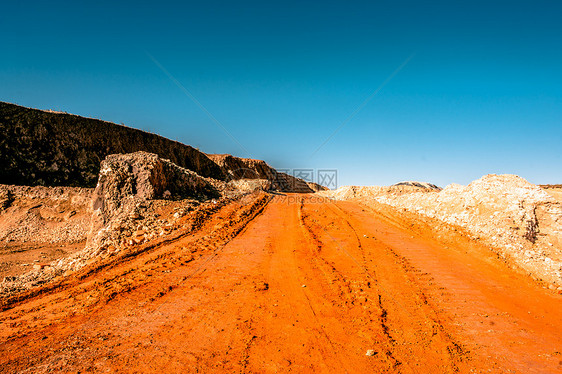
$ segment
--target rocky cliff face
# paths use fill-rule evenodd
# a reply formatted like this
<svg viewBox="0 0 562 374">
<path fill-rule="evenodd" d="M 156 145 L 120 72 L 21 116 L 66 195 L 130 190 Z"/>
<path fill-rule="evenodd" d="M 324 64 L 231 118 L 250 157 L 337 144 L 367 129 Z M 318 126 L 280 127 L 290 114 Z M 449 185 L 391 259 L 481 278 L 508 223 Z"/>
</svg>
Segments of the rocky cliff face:
<svg viewBox="0 0 562 374">
<path fill-rule="evenodd" d="M 270 181 L 270 188 L 276 190 L 286 192 L 311 193 L 324 188 L 320 185 L 307 183 L 303 180 L 284 173 L 278 172 L 264 161 L 252 159 L 235 157 L 230 155 L 218 154 L 207 154 L 209 158 L 222 167 L 228 179 L 234 180 L 241 179 L 260 179 Z"/>
<path fill-rule="evenodd" d="M 260 160 L 236 157 L 228 154 L 207 154 L 207 156 L 224 170 L 229 180 L 246 179 L 263 179 L 272 180 L 275 176 L 278 173 L 264 161 Z"/>
<path fill-rule="evenodd" d="M 135 129 L 99 120 L 86 118 L 68 114 L 52 113 L 0 102 L 0 166 L 0 184 L 90 187 L 94 187 L 97 181 L 101 162 L 107 155 L 143 151 L 154 153 L 180 166 L 193 171 L 202 176 L 222 180 L 226 177 L 221 168 L 201 152 L 189 146 L 159 136 Z"/>
<path fill-rule="evenodd" d="M 229 155 L 207 155 L 189 146 L 150 133 L 104 121 L 62 113 L 53 113 L 0 102 L 0 131 L 4 136 L 0 138 L 0 184 L 39 186 L 95 187 L 97 181 L 101 162 L 109 154 L 124 154 L 142 151 L 153 153 L 201 176 L 218 180 L 260 179 L 269 181 L 272 189 L 287 192 L 300 192 L 309 193 L 322 188 L 318 186 L 309 186 L 305 181 L 276 171 L 264 161 L 236 157 Z"/>
</svg>

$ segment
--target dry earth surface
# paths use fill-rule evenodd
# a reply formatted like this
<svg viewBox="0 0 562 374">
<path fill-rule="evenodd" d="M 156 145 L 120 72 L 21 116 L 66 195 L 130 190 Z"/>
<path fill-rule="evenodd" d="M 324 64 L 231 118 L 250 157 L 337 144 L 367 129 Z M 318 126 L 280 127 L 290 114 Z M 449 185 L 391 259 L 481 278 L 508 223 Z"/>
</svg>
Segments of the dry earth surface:
<svg viewBox="0 0 562 374">
<path fill-rule="evenodd" d="M 403 373 L 480 372 L 556 373 L 562 371 L 562 296 L 540 286 L 524 273 L 513 269 L 491 251 L 462 231 L 449 230 L 436 237 L 431 220 L 381 204 L 364 205 L 353 201 L 335 201 L 309 194 L 270 194 L 258 192 L 229 200 L 209 213 L 196 228 L 157 243 L 134 245 L 123 251 L 40 287 L 2 300 L 0 318 L 0 371 L 8 373 L 87 372 L 399 372 Z"/>
<path fill-rule="evenodd" d="M 452 184 L 443 189 L 418 185 L 396 185 L 388 187 L 367 187 L 347 186 L 341 187 L 337 190 L 321 192 L 322 195 L 338 200 L 350 200 L 369 205 L 384 204 L 404 211 L 416 213 L 420 218 L 431 218 L 437 236 L 439 231 L 452 229 L 466 231 L 475 239 L 487 245 L 508 263 L 527 272 L 531 277 L 544 282 L 552 289 L 562 290 L 562 202 L 559 188 L 555 186 L 539 187 L 516 175 L 499 175 L 489 174 L 465 186 Z"/>
<path fill-rule="evenodd" d="M 54 260 L 63 258 L 84 248 L 86 242 L 92 212 L 90 206 L 93 189 L 84 188 L 60 187 L 55 188 L 0 185 L 0 279 L 9 276 L 17 276 L 29 271 L 34 267 L 40 267 Z"/>
</svg>

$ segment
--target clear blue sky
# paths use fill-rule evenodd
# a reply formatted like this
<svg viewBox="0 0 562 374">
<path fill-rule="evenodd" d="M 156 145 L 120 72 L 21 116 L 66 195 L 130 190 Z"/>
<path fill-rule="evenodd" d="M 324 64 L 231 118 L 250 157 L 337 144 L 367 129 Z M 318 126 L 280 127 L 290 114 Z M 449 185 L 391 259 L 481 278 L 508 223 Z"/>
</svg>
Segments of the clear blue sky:
<svg viewBox="0 0 562 374">
<path fill-rule="evenodd" d="M 277 168 L 337 168 L 339 184 L 391 184 L 401 180 L 421 180 L 443 185 L 453 182 L 465 184 L 488 173 L 516 173 L 535 183 L 562 183 L 562 1 L 378 1 L 353 2 L 349 1 L 274 1 L 120 2 L 94 2 L 84 6 L 77 1 L 4 2 L 0 16 L 0 100 L 42 109 L 54 109 L 102 119 L 154 132 L 210 152 L 264 159 Z M 243 145 L 237 144 L 149 58 L 150 54 L 181 84 Z M 348 121 L 349 116 L 386 80 L 385 86 Z M 340 125 L 345 124 L 317 153 L 312 154 Z M 389 76 L 411 56 L 407 64 L 388 81 Z"/>
</svg>

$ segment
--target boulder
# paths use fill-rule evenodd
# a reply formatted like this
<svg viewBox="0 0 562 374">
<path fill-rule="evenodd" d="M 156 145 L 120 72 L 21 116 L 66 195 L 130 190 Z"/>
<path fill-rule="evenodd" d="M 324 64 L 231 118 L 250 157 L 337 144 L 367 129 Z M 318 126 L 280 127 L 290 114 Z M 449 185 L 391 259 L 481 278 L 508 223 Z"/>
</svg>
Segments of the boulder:
<svg viewBox="0 0 562 374">
<path fill-rule="evenodd" d="M 92 244 L 91 239 L 106 231 L 101 229 L 108 228 L 111 223 L 118 225 L 120 221 L 138 216 L 138 208 L 145 200 L 164 199 L 175 199 L 194 198 L 203 200 L 220 196 L 218 190 L 206 179 L 191 171 L 181 167 L 165 159 L 161 159 L 158 155 L 140 151 L 128 154 L 116 154 L 107 156 L 101 165 L 99 179 L 92 200 L 93 215 L 91 228 L 88 242 Z"/>
</svg>

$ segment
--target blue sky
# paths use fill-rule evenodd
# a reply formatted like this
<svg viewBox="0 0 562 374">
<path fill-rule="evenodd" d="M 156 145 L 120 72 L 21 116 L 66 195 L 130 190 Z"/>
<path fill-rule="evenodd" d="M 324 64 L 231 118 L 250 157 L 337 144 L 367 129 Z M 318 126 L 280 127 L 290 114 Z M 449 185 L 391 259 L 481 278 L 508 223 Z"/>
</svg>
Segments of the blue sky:
<svg viewBox="0 0 562 374">
<path fill-rule="evenodd" d="M 124 124 L 175 139 L 210 153 L 226 153 L 265 160 L 277 168 L 338 169 L 338 184 L 385 185 L 404 180 L 420 180 L 445 185 L 453 182 L 465 184 L 488 173 L 515 173 L 535 183 L 562 183 L 562 1 L 443 1 L 433 2 L 403 1 L 373 2 L 298 1 L 268 2 L 257 1 L 153 2 L 98 2 L 87 5 L 67 1 L 4 3 L 0 18 L 0 33 L 3 41 L 0 56 L 0 100 L 42 109 L 54 109 Z M 220 126 L 159 68 L 150 55 L 218 120 Z M 336 129 L 341 128 L 324 146 L 314 152 Z M 226 135 L 222 125 L 237 141 Z"/>
</svg>

